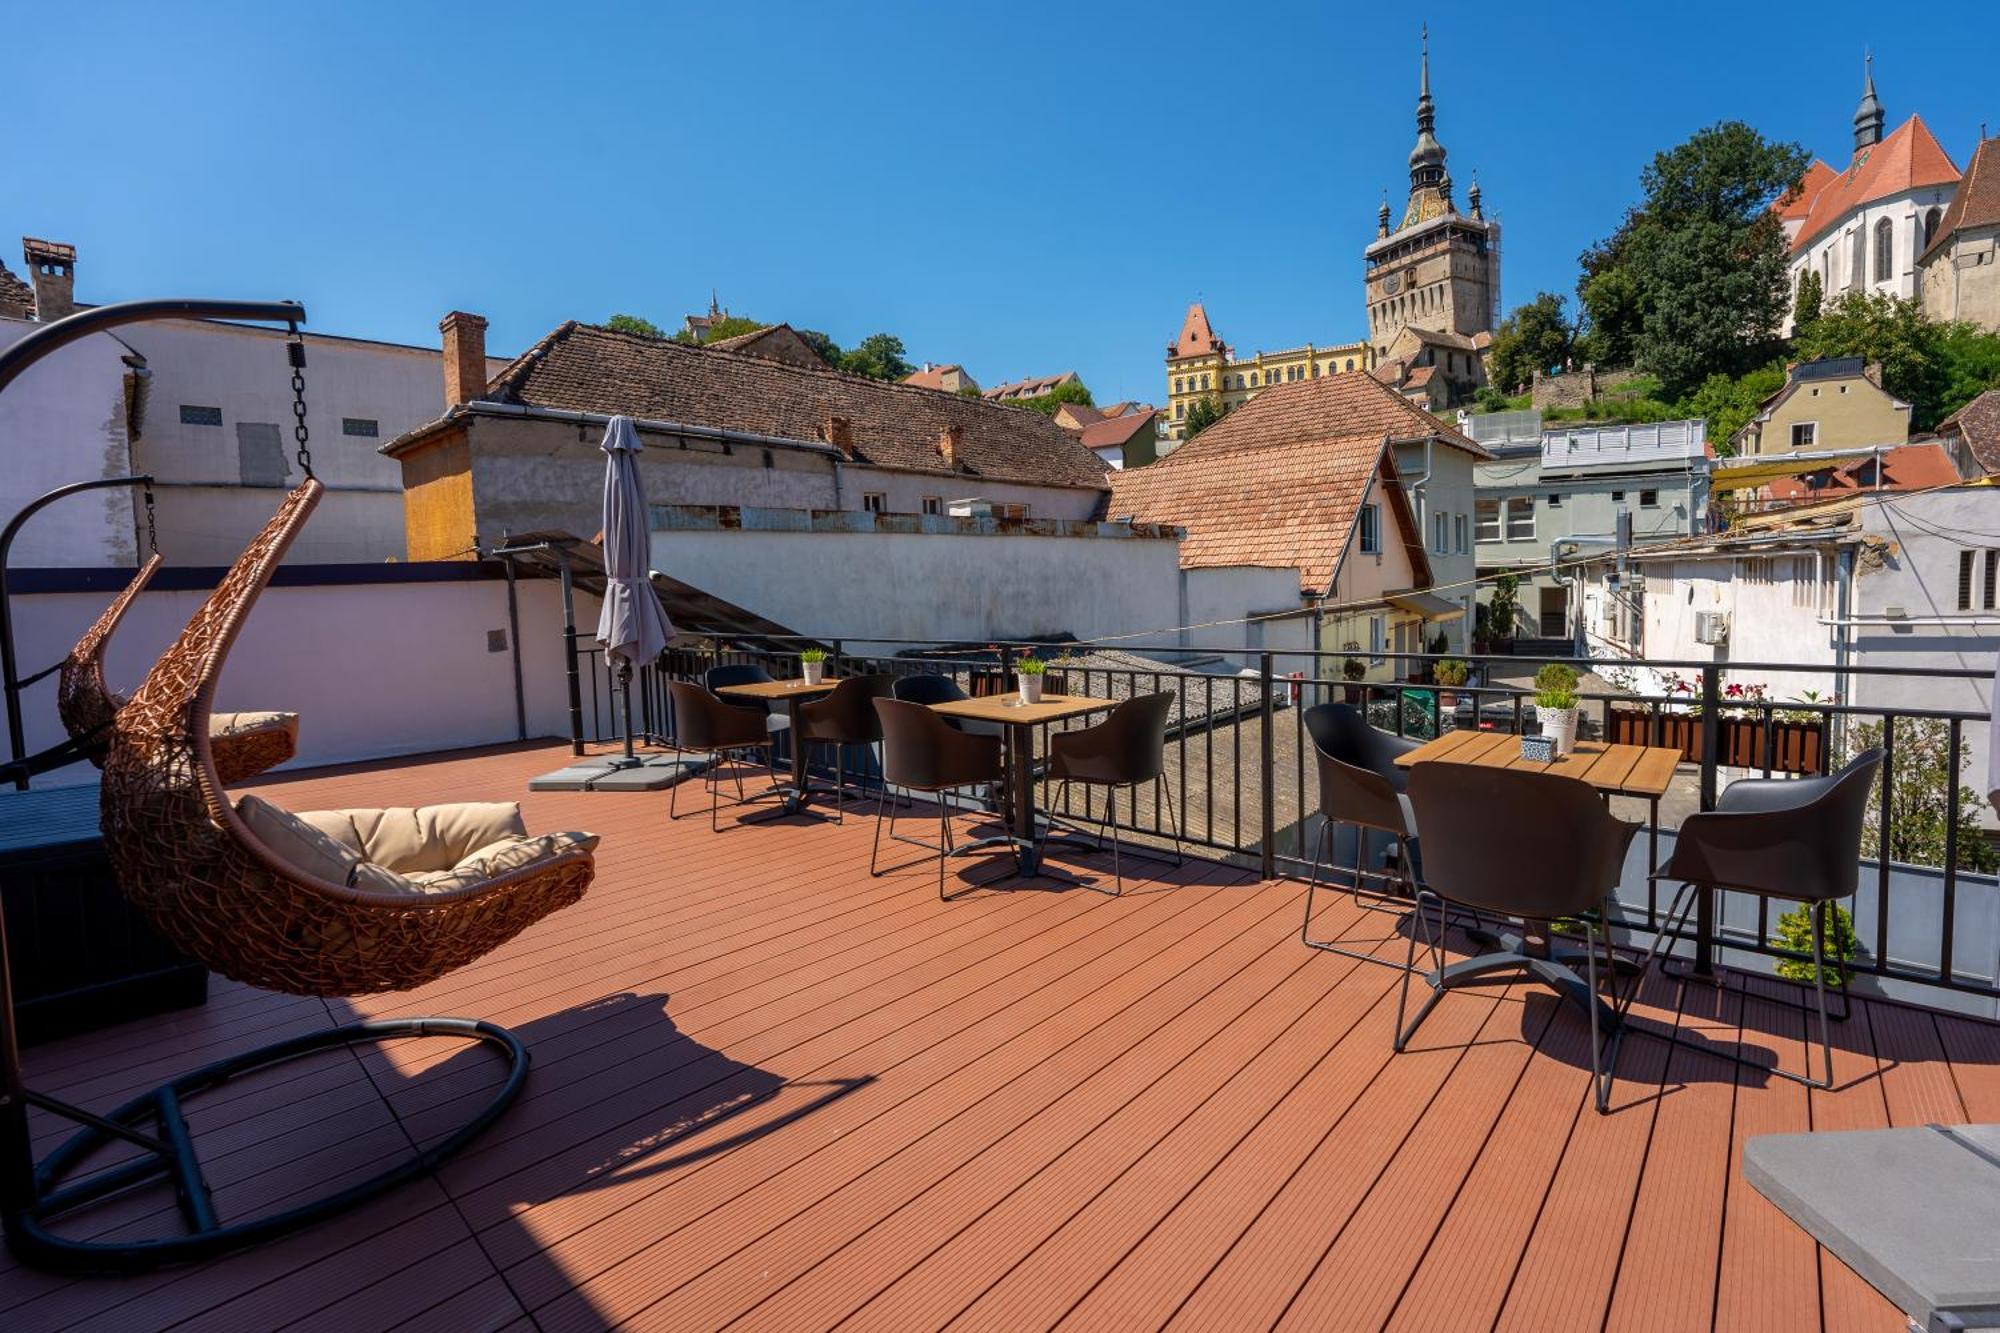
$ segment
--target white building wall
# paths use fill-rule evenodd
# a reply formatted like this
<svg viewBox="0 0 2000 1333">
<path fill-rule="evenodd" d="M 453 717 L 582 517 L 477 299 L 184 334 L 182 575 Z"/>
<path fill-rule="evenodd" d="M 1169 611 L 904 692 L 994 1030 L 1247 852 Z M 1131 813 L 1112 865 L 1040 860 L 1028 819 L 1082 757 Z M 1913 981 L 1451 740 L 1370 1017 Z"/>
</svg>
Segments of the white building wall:
<svg viewBox="0 0 2000 1333">
<path fill-rule="evenodd" d="M 1261 652 L 1275 653 L 1274 672 L 1311 671 L 1311 659 L 1301 655 L 1311 650 L 1311 618 L 1305 615 L 1243 623 L 1249 618 L 1300 609 L 1302 600 L 1297 569 L 1241 566 L 1179 570 L 1183 610 L 1175 624 L 1188 627 L 1183 634 L 1136 641 L 1144 648 L 1175 646 L 1195 651 L 1221 653 L 1236 667 L 1256 668 Z"/>
<path fill-rule="evenodd" d="M 1414 513 L 1419 524 L 1436 594 L 1462 606 L 1464 614 L 1460 620 L 1428 624 L 1427 636 L 1444 630 L 1451 652 L 1468 651 L 1477 590 L 1473 582 L 1476 573 L 1475 458 L 1458 448 L 1434 444 L 1427 453 L 1422 444 L 1399 444 L 1396 449 L 1396 468 L 1409 492 Z M 1413 484 L 1424 472 L 1428 461 L 1429 477 L 1419 485 Z M 1440 516 L 1444 521 L 1442 534 L 1437 526 Z"/>
<path fill-rule="evenodd" d="M 1849 290 L 1862 290 L 1909 299 L 1919 295 L 1916 261 L 1921 251 L 1923 216 L 1935 207 L 1941 214 L 1955 193 L 1955 183 L 1907 191 L 1872 202 L 1821 233 L 1808 248 L 1792 256 L 1788 271 L 1789 287 L 1795 299 L 1801 277 L 1809 270 L 1820 274 L 1827 303 Z M 1886 218 L 1893 228 L 1893 271 L 1886 278 L 1876 273 L 1874 238 L 1876 225 Z M 1854 263 L 1855 236 L 1863 237 L 1860 270 Z M 1788 312 L 1781 331 L 1787 338 L 1793 333 L 1793 320 Z"/>
<path fill-rule="evenodd" d="M 1725 675 L 1723 684 L 1764 685 L 1769 700 L 1798 700 L 1809 690 L 1828 697 L 1839 691 L 1831 668 L 1836 661 L 1833 631 L 1817 622 L 1833 602 L 1831 561 L 1817 570 L 1810 555 L 1759 557 L 1746 561 L 1733 556 L 1644 561 L 1643 628 L 1638 643 L 1626 645 L 1627 654 L 1654 660 L 1699 662 L 1788 663 L 1829 668 L 1786 671 L 1738 670 Z M 1595 647 L 1608 600 L 1603 580 L 1606 567 L 1595 567 L 1583 597 Z M 1701 644 L 1696 638 L 1697 614 L 1704 611 L 1725 613 L 1730 623 L 1726 645 Z M 1635 683 L 1645 693 L 1659 693 L 1663 682 L 1650 676 Z"/>
<path fill-rule="evenodd" d="M 272 587 L 259 598 L 229 659 L 214 700 L 217 711 L 284 709 L 301 714 L 300 751 L 291 768 L 512 741 L 518 737 L 506 583 L 493 579 L 466 581 Z M 552 579 L 523 579 L 517 583 L 522 629 L 522 665 L 529 737 L 568 735 L 559 585 Z M 144 593 L 112 640 L 106 661 L 106 678 L 115 691 L 130 692 L 207 596 L 199 590 Z M 63 657 L 110 600 L 110 592 L 27 595 L 15 599 L 19 660 L 31 670 Z M 29 750 L 38 751 L 65 737 L 54 707 L 55 683 L 52 677 L 30 688 L 24 701 Z M 97 770 L 84 763 L 36 779 L 36 786 L 94 780 Z"/>
<path fill-rule="evenodd" d="M 97 334 L 56 351 L 29 368 L 0 395 L 0 448 L 7 462 L 0 469 L 0 525 L 41 494 L 73 482 L 127 475 L 132 472 L 124 387 L 128 349 L 116 336 Z M 134 563 L 137 497 L 126 488 L 111 488 L 61 499 L 23 527 L 9 556 L 12 567 L 99 567 Z M 0 347 L 10 346 L 40 327 L 32 322 L 0 318 Z"/>
</svg>

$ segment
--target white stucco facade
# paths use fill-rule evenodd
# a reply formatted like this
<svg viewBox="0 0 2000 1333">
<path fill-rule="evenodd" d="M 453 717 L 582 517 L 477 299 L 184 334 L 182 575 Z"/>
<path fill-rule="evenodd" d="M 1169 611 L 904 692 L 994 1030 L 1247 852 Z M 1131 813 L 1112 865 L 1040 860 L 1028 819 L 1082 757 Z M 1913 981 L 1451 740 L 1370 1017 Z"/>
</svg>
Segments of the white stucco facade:
<svg viewBox="0 0 2000 1333">
<path fill-rule="evenodd" d="M 1945 184 L 1898 192 L 1867 203 L 1818 232 L 1806 246 L 1793 254 L 1788 269 L 1789 286 L 1795 300 L 1803 275 L 1815 271 L 1820 277 L 1826 302 L 1846 292 L 1858 290 L 1908 299 L 1921 295 L 1916 262 L 1955 191 L 1955 185 Z M 1793 333 L 1793 313 L 1788 312 L 1781 331 L 1788 337 Z M 1886 235 L 1886 266 L 1878 261 L 1885 257 L 1878 249 Z"/>
<path fill-rule="evenodd" d="M 0 523 L 4 523 L 29 502 L 55 488 L 75 482 L 128 475 L 132 471 L 127 406 L 128 346 L 110 334 L 98 334 L 63 347 L 30 367 L 0 395 L 0 447 L 7 462 L 0 469 Z M 25 524 L 12 548 L 12 566 L 83 567 L 132 565 L 135 552 L 137 497 L 124 488 L 109 488 L 61 499 Z M 31 322 L 0 318 L 0 347 L 10 346 L 39 327 Z"/>
</svg>

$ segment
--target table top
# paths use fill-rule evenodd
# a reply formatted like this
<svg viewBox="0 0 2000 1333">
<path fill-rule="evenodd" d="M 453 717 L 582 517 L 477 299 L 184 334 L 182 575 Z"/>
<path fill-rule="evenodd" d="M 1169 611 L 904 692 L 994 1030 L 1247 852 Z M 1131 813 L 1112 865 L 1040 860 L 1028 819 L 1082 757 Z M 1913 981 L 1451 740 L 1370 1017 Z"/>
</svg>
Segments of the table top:
<svg viewBox="0 0 2000 1333">
<path fill-rule="evenodd" d="M 935 703 L 929 706 L 940 715 L 1021 726 L 1026 726 L 1060 720 L 1115 708 L 1120 701 L 1115 699 L 1045 693 L 1038 704 L 1024 704 L 1016 692 Z"/>
<path fill-rule="evenodd" d="M 1570 754 L 1548 763 L 1522 759 L 1517 735 L 1510 733 L 1461 730 L 1447 733 L 1397 758 L 1396 763 L 1404 767 L 1431 761 L 1463 763 L 1489 767 L 1550 772 L 1584 781 L 1602 792 L 1653 798 L 1665 795 L 1683 754 L 1675 748 L 1579 741 Z"/>
<path fill-rule="evenodd" d="M 715 693 L 721 695 L 763 700 L 810 697 L 831 691 L 840 681 L 830 677 L 817 684 L 809 683 L 803 679 L 751 682 L 717 687 Z"/>
</svg>

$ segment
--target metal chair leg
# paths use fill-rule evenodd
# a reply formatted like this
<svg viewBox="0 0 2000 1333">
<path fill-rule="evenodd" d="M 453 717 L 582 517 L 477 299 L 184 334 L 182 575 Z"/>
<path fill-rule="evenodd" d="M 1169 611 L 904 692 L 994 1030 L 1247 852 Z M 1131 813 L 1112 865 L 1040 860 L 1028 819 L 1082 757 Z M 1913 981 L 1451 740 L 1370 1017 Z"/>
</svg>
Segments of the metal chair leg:
<svg viewBox="0 0 2000 1333">
<path fill-rule="evenodd" d="M 1309 936 L 1315 891 L 1321 886 L 1323 866 L 1331 862 L 1334 854 L 1333 842 L 1337 821 L 1323 819 L 1319 839 L 1316 845 L 1312 876 L 1308 881 L 1305 915 L 1301 930 L 1300 941 L 1308 947 L 1353 960 L 1391 968 L 1406 967 L 1391 958 L 1384 958 L 1371 951 L 1344 947 L 1330 940 L 1315 940 Z M 1359 889 L 1363 854 L 1357 853 L 1356 877 L 1348 890 L 1358 909 L 1370 911 L 1381 910 L 1360 900 Z M 1412 894 L 1412 903 L 1420 922 L 1422 917 L 1421 895 Z M 1357 842 L 1365 838 L 1365 832 L 1356 827 Z M 1409 912 L 1402 912 L 1401 918 L 1408 920 Z M 1330 892 L 1333 886 L 1326 885 Z"/>
<path fill-rule="evenodd" d="M 885 782 L 878 794 L 875 828 L 871 848 L 870 877 L 879 877 L 878 862 L 883 820 L 886 805 L 889 819 L 893 827 L 894 806 L 887 801 L 888 787 Z"/>
<path fill-rule="evenodd" d="M 1409 933 L 1405 960 L 1399 982 L 1395 1037 L 1392 1049 L 1399 1054 L 1405 1050 L 1409 1039 L 1435 1007 L 1447 989 L 1442 968 L 1441 943 L 1432 941 L 1423 909 L 1423 903 L 1419 901 L 1416 908 L 1416 928 Z M 1424 935 L 1427 947 L 1440 964 L 1436 971 L 1436 980 L 1426 980 L 1430 993 L 1406 1026 L 1404 1022 L 1410 978 L 1415 972 L 1414 962 L 1418 932 Z M 1441 897 L 1438 901 L 1440 942 L 1444 928 L 1444 903 Z"/>
</svg>

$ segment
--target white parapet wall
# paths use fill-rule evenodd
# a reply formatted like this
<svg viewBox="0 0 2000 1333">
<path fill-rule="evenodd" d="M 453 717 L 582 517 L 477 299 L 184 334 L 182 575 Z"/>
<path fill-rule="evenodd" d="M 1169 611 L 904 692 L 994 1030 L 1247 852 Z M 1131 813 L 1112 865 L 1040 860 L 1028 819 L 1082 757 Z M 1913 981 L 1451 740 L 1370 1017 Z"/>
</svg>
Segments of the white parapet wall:
<svg viewBox="0 0 2000 1333">
<path fill-rule="evenodd" d="M 523 734 L 516 703 L 514 635 L 508 609 L 508 585 L 489 567 L 468 564 L 301 567 L 290 576 L 312 580 L 269 588 L 256 604 L 230 657 L 215 698 L 218 711 L 280 709 L 301 714 L 299 767 L 515 741 Z M 56 590 L 84 580 L 32 572 L 17 572 L 14 611 L 18 657 L 25 675 L 61 659 L 113 596 L 124 572 L 100 570 L 88 590 Z M 568 735 L 559 585 L 549 578 L 517 581 L 522 691 L 528 738 Z M 128 694 L 201 604 L 212 572 L 162 570 L 163 590 L 144 594 L 116 633 L 107 656 L 106 675 L 113 690 Z M 30 688 L 24 699 L 28 749 L 38 752 L 64 736 L 54 708 L 55 682 L 51 677 Z M 36 780 L 36 786 L 92 780 L 96 770 L 78 764 Z"/>
</svg>

